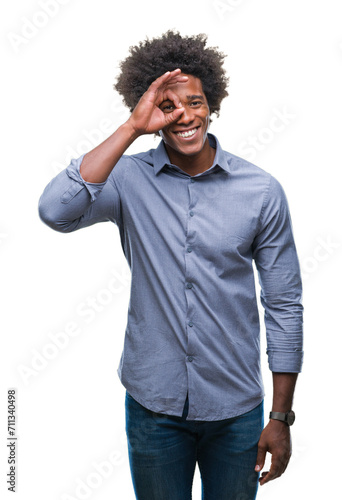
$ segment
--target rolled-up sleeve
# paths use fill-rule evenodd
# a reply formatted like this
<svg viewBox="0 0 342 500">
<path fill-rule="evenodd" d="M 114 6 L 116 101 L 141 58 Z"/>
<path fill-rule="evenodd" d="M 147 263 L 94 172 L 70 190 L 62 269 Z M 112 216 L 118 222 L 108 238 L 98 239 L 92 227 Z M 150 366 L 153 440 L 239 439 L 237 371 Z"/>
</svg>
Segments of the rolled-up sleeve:
<svg viewBox="0 0 342 500">
<path fill-rule="evenodd" d="M 274 372 L 301 372 L 303 360 L 303 320 L 302 287 L 300 268 L 293 235 L 290 213 L 285 193 L 278 181 L 271 175 L 260 218 L 260 227 L 253 244 L 253 254 L 258 272 L 261 289 L 261 302 L 265 311 L 265 322 L 267 341 L 267 353 L 270 370 Z"/>
<path fill-rule="evenodd" d="M 39 200 L 38 209 L 41 220 L 54 230 L 61 232 L 70 232 L 93 224 L 99 222 L 111 221 L 120 226 L 121 222 L 121 212 L 120 197 L 115 182 L 113 174 L 104 182 L 100 183 L 92 183 L 84 181 L 80 173 L 80 168 L 84 155 L 77 159 L 73 159 L 68 167 L 51 180 L 44 190 Z"/>
</svg>

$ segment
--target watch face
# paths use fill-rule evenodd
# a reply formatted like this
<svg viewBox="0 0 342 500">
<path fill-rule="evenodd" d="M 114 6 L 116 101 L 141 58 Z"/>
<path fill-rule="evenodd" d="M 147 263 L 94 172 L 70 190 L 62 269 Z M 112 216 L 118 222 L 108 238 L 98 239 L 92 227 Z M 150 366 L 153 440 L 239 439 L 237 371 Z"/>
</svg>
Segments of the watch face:
<svg viewBox="0 0 342 500">
<path fill-rule="evenodd" d="M 293 425 L 293 424 L 295 420 L 295 413 L 292 411 L 291 411 L 287 413 L 287 422 L 289 426 Z"/>
</svg>

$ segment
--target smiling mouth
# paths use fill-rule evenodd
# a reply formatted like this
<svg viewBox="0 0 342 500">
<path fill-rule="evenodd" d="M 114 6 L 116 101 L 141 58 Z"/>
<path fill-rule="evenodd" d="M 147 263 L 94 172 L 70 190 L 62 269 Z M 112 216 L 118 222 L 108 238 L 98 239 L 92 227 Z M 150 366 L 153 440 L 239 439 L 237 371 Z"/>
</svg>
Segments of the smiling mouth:
<svg viewBox="0 0 342 500">
<path fill-rule="evenodd" d="M 192 129 L 187 131 L 181 132 L 175 132 L 175 134 L 179 137 L 185 138 L 193 136 L 197 131 L 199 127 L 196 127 Z"/>
</svg>

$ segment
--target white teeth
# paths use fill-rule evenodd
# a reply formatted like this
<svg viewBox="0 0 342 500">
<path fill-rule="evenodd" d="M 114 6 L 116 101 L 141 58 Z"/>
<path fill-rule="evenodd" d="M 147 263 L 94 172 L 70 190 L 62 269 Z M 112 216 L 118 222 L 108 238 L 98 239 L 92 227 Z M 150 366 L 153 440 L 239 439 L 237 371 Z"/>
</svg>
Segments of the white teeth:
<svg viewBox="0 0 342 500">
<path fill-rule="evenodd" d="M 189 130 L 191 131 L 183 132 L 177 132 L 176 135 L 177 135 L 184 138 L 187 137 L 194 135 L 197 129 L 196 127 L 195 129 Z"/>
</svg>

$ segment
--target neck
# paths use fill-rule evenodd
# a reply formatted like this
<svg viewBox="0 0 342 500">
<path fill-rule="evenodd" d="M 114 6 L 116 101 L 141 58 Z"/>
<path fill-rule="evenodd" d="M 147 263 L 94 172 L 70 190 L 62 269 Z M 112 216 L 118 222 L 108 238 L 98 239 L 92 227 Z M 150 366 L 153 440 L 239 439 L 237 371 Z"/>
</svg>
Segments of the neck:
<svg viewBox="0 0 342 500">
<path fill-rule="evenodd" d="M 185 155 L 175 150 L 165 143 L 164 144 L 169 157 L 171 163 L 177 166 L 187 173 L 192 176 L 197 174 L 203 172 L 211 167 L 213 163 L 215 156 L 216 150 L 210 146 L 208 138 L 207 137 L 205 143 L 201 151 L 193 155 Z"/>
</svg>

